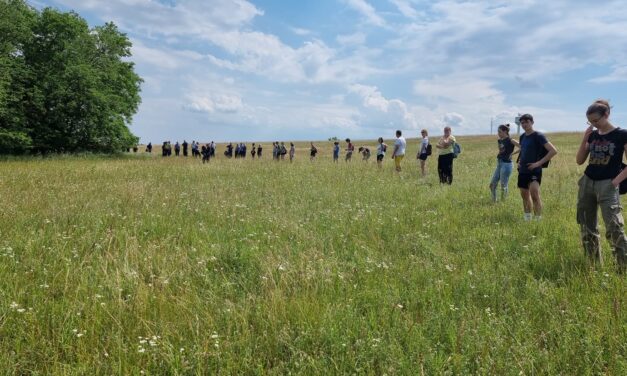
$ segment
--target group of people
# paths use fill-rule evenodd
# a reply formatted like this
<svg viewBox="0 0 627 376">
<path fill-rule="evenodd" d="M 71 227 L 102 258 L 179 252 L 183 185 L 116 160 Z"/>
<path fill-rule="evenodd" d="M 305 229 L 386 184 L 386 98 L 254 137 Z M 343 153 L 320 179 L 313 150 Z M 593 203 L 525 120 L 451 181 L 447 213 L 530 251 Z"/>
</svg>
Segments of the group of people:
<svg viewBox="0 0 627 376">
<path fill-rule="evenodd" d="M 627 193 L 627 172 L 622 161 L 623 155 L 627 155 L 627 130 L 616 127 L 610 121 L 611 106 L 607 100 L 600 99 L 592 103 L 586 112 L 588 123 L 576 155 L 576 164 L 581 165 L 588 162 L 584 172 L 578 182 L 577 207 L 576 219 L 580 229 L 582 244 L 586 254 L 593 264 L 603 264 L 600 248 L 600 235 L 598 225 L 598 212 L 600 208 L 606 231 L 606 237 L 613 248 L 620 274 L 627 271 L 627 238 L 624 232 L 624 220 L 620 203 L 620 193 Z M 500 184 L 502 199 L 508 194 L 508 181 L 513 169 L 512 155 L 517 154 L 518 186 L 523 204 L 523 217 L 525 221 L 541 219 L 543 207 L 540 191 L 542 180 L 542 171 L 558 152 L 554 145 L 540 132 L 534 130 L 534 120 L 532 114 L 525 114 L 520 117 L 520 124 L 525 132 L 520 137 L 519 142 L 510 138 L 508 123 L 498 126 L 498 144 L 497 165 L 489 186 L 493 200 L 497 202 L 497 188 Z"/>
<path fill-rule="evenodd" d="M 611 108 L 607 100 L 597 100 L 589 106 L 586 112 L 588 124 L 576 156 L 576 162 L 580 165 L 589 162 L 578 183 L 577 216 L 583 247 L 593 263 L 602 263 L 597 213 L 599 208 L 606 227 L 606 237 L 612 245 L 621 273 L 627 271 L 627 238 L 624 232 L 624 222 L 619 197 L 619 193 L 627 193 L 627 168 L 623 170 L 622 156 L 627 154 L 627 129 L 616 128 L 609 120 Z M 514 168 L 513 156 L 517 155 L 516 164 L 518 175 L 517 182 L 523 206 L 523 217 L 524 221 L 541 220 L 543 208 L 541 194 L 542 172 L 558 152 L 556 148 L 544 134 L 534 129 L 534 117 L 530 114 L 523 114 L 519 119 L 524 132 L 517 141 L 510 137 L 510 124 L 501 124 L 498 128 L 496 166 L 489 185 L 491 199 L 495 202 L 506 198 L 509 190 L 509 180 Z M 452 134 L 452 129 L 447 125 L 443 130 L 443 134 L 435 145 L 438 152 L 437 169 L 440 183 L 450 185 L 453 181 L 453 162 L 461 152 L 461 147 Z M 426 162 L 433 152 L 427 129 L 420 132 L 422 137 L 417 155 L 422 176 L 426 176 Z M 405 158 L 407 142 L 398 129 L 392 155 L 397 173 L 401 171 L 401 161 Z M 293 162 L 296 147 L 291 142 L 289 152 L 284 142 L 273 142 L 273 160 L 283 160 L 287 154 Z M 194 156 L 203 156 L 203 163 L 215 155 L 215 142 L 205 145 L 198 152 L 199 144 L 193 140 L 191 149 Z M 227 157 L 245 158 L 247 150 L 245 143 L 235 145 L 228 144 L 225 153 Z M 377 164 L 381 167 L 389 146 L 379 136 L 376 150 Z M 347 137 L 344 160 L 349 163 L 355 150 L 354 143 Z M 250 153 L 252 158 L 262 158 L 262 145 L 253 143 Z M 371 155 L 370 147 L 362 146 L 358 150 L 364 161 L 368 161 Z M 337 163 L 340 155 L 340 141 L 335 141 L 333 145 L 333 161 Z M 311 141 L 310 146 L 310 160 L 314 161 L 319 149 Z M 163 145 L 163 156 L 170 156 L 172 147 L 167 140 Z M 184 141 L 182 145 L 183 155 L 187 156 L 188 143 Z M 181 148 L 178 142 L 173 146 L 177 157 Z M 146 146 L 146 152 L 152 152 L 152 143 Z"/>
</svg>

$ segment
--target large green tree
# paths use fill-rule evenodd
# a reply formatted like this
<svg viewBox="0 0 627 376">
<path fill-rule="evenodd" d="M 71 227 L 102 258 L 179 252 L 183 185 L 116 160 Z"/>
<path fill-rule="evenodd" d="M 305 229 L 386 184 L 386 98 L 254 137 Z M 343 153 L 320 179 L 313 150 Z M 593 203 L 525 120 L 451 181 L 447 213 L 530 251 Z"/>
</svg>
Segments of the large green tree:
<svg viewBox="0 0 627 376">
<path fill-rule="evenodd" d="M 123 150 L 134 145 L 137 141 L 127 127 L 138 108 L 141 79 L 134 71 L 134 64 L 129 61 L 131 44 L 126 35 L 120 32 L 112 22 L 92 29 L 77 13 L 63 13 L 49 7 L 40 12 L 31 8 L 22 0 L 0 0 L 0 66 L 2 70 L 0 77 L 0 146 L 4 152 L 15 153 L 29 149 L 33 152 L 71 152 L 84 151 L 111 152 Z"/>
</svg>

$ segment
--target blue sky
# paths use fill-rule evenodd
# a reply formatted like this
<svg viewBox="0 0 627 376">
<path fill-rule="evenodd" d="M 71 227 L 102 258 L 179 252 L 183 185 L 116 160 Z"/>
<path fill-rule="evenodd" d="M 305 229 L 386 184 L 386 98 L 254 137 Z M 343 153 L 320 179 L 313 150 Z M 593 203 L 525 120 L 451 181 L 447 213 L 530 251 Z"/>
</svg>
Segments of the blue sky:
<svg viewBox="0 0 627 376">
<path fill-rule="evenodd" d="M 133 41 L 133 59 L 138 74 L 143 78 L 142 103 L 129 128 L 145 143 L 166 140 L 236 141 L 317 140 L 332 137 L 366 139 L 380 137 L 392 138 L 395 130 L 401 128 L 408 137 L 417 137 L 424 127 L 436 136 L 445 124 L 453 127 L 454 134 L 487 134 L 491 123 L 513 122 L 515 114 L 529 112 L 535 116 L 536 128 L 546 131 L 575 131 L 586 129 L 585 109 L 596 98 L 607 98 L 615 106 L 611 116 L 614 125 L 627 125 L 627 10 L 622 1 L 536 0 L 502 1 L 345 0 L 292 1 L 262 0 L 37 0 L 30 3 L 39 8 L 48 6 L 77 12 L 93 26 L 112 21 Z"/>
</svg>

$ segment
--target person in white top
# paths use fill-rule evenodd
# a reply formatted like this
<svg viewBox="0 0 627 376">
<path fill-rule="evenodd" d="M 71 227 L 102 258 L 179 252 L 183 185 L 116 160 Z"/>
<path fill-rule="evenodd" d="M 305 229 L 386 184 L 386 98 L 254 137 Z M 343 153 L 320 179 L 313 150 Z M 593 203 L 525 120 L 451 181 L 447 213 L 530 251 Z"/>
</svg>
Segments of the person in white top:
<svg viewBox="0 0 627 376">
<path fill-rule="evenodd" d="M 402 133 L 400 130 L 396 130 L 396 136 L 397 138 L 394 145 L 394 150 L 392 156 L 395 162 L 396 171 L 399 172 L 401 171 L 401 162 L 405 154 L 406 145 L 406 141 L 404 137 L 402 137 Z"/>
<path fill-rule="evenodd" d="M 422 176 L 426 176 L 426 161 L 429 155 L 429 143 L 428 132 L 425 128 L 421 132 L 422 138 L 421 145 L 417 157 L 420 161 L 420 165 Z"/>
</svg>

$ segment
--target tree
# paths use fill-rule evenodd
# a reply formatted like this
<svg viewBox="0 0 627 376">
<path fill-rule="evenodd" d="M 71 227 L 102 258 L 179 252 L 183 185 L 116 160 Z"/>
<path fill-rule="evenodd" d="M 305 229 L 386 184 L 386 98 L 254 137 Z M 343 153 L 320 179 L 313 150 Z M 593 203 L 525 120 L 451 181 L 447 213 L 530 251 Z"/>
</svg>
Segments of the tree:
<svg viewBox="0 0 627 376">
<path fill-rule="evenodd" d="M 33 152 L 76 152 L 81 151 L 112 152 L 124 150 L 135 145 L 138 140 L 127 128 L 139 106 L 141 78 L 134 72 L 134 64 L 129 61 L 131 44 L 126 35 L 120 32 L 114 24 L 110 23 L 90 29 L 85 20 L 75 13 L 63 13 L 48 7 L 39 13 L 29 7 L 21 0 L 0 0 L 0 9 L 8 8 L 7 16 L 11 12 L 22 14 L 26 20 L 23 35 L 9 37 L 8 43 L 13 47 L 12 52 L 2 54 L 11 70 L 9 98 L 5 100 L 4 112 L 0 101 L 0 137 L 5 132 L 18 133 L 30 139 Z M 6 19 L 3 11 L 1 25 L 14 23 L 13 19 Z"/>
</svg>

